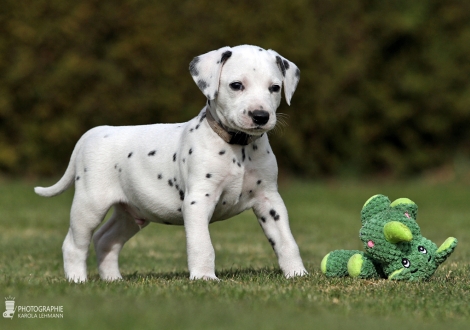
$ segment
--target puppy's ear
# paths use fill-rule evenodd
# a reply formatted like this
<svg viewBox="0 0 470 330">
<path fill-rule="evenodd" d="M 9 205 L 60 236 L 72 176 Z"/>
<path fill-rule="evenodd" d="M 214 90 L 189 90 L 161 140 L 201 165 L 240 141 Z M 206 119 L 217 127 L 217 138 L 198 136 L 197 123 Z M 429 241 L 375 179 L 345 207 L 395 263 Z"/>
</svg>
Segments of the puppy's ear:
<svg viewBox="0 0 470 330">
<path fill-rule="evenodd" d="M 283 79 L 284 89 L 286 101 L 289 106 L 291 99 L 295 91 L 300 78 L 300 71 L 298 67 L 292 62 L 286 59 L 280 55 L 275 51 L 270 49 L 268 51 L 274 58 L 284 78 Z"/>
<path fill-rule="evenodd" d="M 223 64 L 232 56 L 232 52 L 230 47 L 224 47 L 217 50 L 212 51 L 196 57 L 190 62 L 189 69 L 193 79 L 199 88 L 207 98 L 208 100 L 212 100 L 216 98 L 218 93 L 220 75 Z"/>
</svg>

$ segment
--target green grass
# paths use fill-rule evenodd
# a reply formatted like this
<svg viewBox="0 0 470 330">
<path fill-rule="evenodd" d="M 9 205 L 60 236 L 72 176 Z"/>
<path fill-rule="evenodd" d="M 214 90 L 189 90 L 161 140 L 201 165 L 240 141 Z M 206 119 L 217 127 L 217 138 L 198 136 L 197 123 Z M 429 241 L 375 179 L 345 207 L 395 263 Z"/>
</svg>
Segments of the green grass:
<svg viewBox="0 0 470 330">
<path fill-rule="evenodd" d="M 0 319 L 0 329 L 74 329 L 90 327 L 105 329 L 298 329 L 306 328 L 317 329 L 408 329 L 466 328 L 470 321 L 470 224 L 468 214 L 470 210 L 470 189 L 461 183 L 431 185 L 421 182 L 383 183 L 317 183 L 283 182 L 281 191 L 289 211 L 292 231 L 299 245 L 309 276 L 287 281 L 279 271 L 274 254 L 251 211 L 232 219 L 211 225 L 211 234 L 216 253 L 216 270 L 221 282 L 189 281 L 186 263 L 184 232 L 182 227 L 151 225 L 127 243 L 121 255 L 120 265 L 125 281 L 107 284 L 98 279 L 94 250 L 90 251 L 89 266 L 90 281 L 84 284 L 69 284 L 63 277 L 61 248 L 68 226 L 68 215 L 74 190 L 49 200 L 35 195 L 32 189 L 35 183 L 4 181 L 0 183 L 0 295 L 16 297 L 16 305 L 63 305 L 64 319 Z M 333 249 L 362 249 L 357 233 L 360 227 L 359 212 L 364 202 L 375 193 L 384 193 L 392 198 L 409 197 L 419 205 L 418 221 L 424 235 L 439 245 L 450 235 L 460 240 L 457 249 L 428 282 L 410 283 L 380 280 L 326 279 L 318 267 L 323 256 Z M 2 302 L 0 313 L 5 310 Z"/>
</svg>

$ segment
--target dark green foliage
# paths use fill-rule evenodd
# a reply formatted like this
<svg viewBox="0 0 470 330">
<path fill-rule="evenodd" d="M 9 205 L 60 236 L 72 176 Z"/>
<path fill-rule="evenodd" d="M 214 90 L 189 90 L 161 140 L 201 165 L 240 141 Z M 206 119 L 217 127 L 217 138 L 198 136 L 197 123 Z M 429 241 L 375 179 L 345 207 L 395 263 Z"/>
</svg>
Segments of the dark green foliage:
<svg viewBox="0 0 470 330">
<path fill-rule="evenodd" d="M 458 155 L 470 155 L 470 2 L 466 0 L 366 1 L 273 0 L 269 1 L 243 0 L 234 2 L 206 1 L 85 0 L 77 2 L 57 0 L 3 0 L 0 15 L 0 171 L 7 173 L 58 174 L 63 171 L 76 141 L 88 129 L 97 125 L 125 125 L 185 121 L 196 115 L 206 102 L 188 73 L 188 64 L 194 56 L 223 46 L 247 43 L 274 49 L 301 68 L 301 81 L 290 108 L 283 104 L 279 111 L 289 115 L 282 134 L 271 134 L 271 140 L 281 166 L 294 172 L 310 176 L 322 175 L 387 173 L 397 175 L 409 175 L 450 162 Z"/>
</svg>

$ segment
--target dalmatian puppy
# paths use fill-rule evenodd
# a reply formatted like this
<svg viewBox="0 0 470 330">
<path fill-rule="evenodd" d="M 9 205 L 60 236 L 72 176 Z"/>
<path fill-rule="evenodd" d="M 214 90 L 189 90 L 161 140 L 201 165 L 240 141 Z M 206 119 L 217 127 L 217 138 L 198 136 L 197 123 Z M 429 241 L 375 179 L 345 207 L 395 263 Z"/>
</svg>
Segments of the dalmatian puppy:
<svg viewBox="0 0 470 330">
<path fill-rule="evenodd" d="M 297 245 L 290 230 L 287 210 L 277 190 L 277 164 L 266 133 L 276 125 L 276 110 L 280 103 L 282 85 L 288 105 L 300 78 L 300 72 L 296 65 L 272 50 L 265 50 L 255 46 L 244 45 L 231 48 L 227 46 L 194 58 L 189 68 L 194 81 L 207 98 L 207 103 L 197 117 L 185 123 L 114 127 L 108 126 L 95 127 L 84 134 L 75 146 L 68 166 L 62 178 L 51 187 L 35 187 L 36 194 L 48 197 L 60 194 L 74 183 L 75 189 L 70 218 L 70 227 L 62 247 L 66 279 L 80 283 L 87 280 L 86 258 L 92 238 L 96 249 L 100 278 L 110 281 L 122 279 L 118 264 L 119 254 L 125 242 L 151 222 L 169 225 L 185 225 L 188 265 L 191 279 L 216 279 L 214 249 L 211 243 L 208 225 L 213 222 L 230 218 L 248 209 L 252 209 L 275 252 L 281 269 L 287 278 L 306 274 Z M 93 235 L 111 206 L 115 209 L 112 217 Z"/>
</svg>

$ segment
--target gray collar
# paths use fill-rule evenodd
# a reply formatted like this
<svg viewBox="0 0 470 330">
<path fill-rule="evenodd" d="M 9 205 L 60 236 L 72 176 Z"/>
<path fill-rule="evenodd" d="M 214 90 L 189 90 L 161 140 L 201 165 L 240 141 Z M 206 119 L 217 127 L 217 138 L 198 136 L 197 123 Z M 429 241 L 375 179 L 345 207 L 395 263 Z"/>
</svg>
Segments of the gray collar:
<svg viewBox="0 0 470 330">
<path fill-rule="evenodd" d="M 214 132 L 226 142 L 229 144 L 240 145 L 244 146 L 249 144 L 260 138 L 262 135 L 258 136 L 252 135 L 247 134 L 243 132 L 231 132 L 229 131 L 214 119 L 208 107 L 206 107 L 206 117 L 207 121 Z"/>
</svg>

